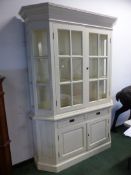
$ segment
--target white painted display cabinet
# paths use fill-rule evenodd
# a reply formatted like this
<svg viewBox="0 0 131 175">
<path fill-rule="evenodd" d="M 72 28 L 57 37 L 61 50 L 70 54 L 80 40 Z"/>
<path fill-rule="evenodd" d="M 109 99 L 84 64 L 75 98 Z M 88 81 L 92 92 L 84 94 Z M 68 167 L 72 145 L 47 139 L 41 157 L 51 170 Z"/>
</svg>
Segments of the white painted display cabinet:
<svg viewBox="0 0 131 175">
<path fill-rule="evenodd" d="M 22 7 L 20 14 L 26 23 L 27 51 L 30 89 L 31 105 L 31 113 L 33 121 L 34 141 L 34 157 L 38 169 L 49 171 L 58 172 L 79 162 L 85 159 L 110 147 L 111 143 L 110 132 L 111 108 L 112 104 L 110 93 L 111 81 L 110 68 L 111 70 L 111 38 L 112 26 L 116 19 L 116 18 L 65 7 L 48 3 L 42 3 L 44 4 L 33 5 Z"/>
</svg>

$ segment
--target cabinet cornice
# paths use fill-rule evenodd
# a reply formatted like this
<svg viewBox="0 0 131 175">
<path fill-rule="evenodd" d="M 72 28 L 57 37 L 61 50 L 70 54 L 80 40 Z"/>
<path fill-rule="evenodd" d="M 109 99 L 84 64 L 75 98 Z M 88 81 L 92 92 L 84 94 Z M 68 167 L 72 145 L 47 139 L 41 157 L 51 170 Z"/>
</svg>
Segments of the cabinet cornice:
<svg viewBox="0 0 131 175">
<path fill-rule="evenodd" d="M 51 3 L 43 3 L 39 4 L 36 4 L 22 7 L 19 13 L 23 19 L 27 22 L 31 21 L 40 20 L 54 21 L 61 22 L 67 22 L 68 20 L 68 23 L 91 26 L 99 27 L 104 28 L 112 29 L 113 25 L 116 20 L 116 17 L 114 17 L 97 13 L 81 10 L 74 8 L 58 5 Z"/>
</svg>

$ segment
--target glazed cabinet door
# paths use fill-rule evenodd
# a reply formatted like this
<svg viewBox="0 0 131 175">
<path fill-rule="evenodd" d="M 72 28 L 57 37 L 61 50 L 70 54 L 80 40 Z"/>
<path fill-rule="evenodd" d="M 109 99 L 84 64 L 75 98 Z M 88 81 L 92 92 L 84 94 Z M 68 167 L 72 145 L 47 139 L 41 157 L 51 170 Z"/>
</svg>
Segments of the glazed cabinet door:
<svg viewBox="0 0 131 175">
<path fill-rule="evenodd" d="M 87 49 L 88 49 L 87 45 L 85 45 L 86 36 L 85 29 L 84 27 L 67 25 L 58 24 L 54 24 L 54 31 L 55 37 L 54 39 L 55 53 L 56 79 L 56 83 L 57 105 L 57 111 L 58 113 L 65 112 L 76 109 L 83 108 L 86 103 L 87 98 L 84 96 L 85 90 L 86 87 L 87 89 L 88 84 L 87 80 L 85 80 L 86 75 L 85 77 L 86 71 L 88 74 L 88 70 L 86 70 L 86 67 L 88 63 L 88 60 L 86 54 L 88 53 Z M 88 96 L 88 89 L 87 92 L 86 90 L 87 94 L 86 96 Z"/>
<path fill-rule="evenodd" d="M 92 149 L 105 143 L 109 141 L 110 139 L 109 124 L 109 119 L 104 117 L 103 118 L 99 118 L 91 121 L 87 124 L 87 134 L 88 140 L 87 138 L 88 142 L 88 150 Z"/>
<path fill-rule="evenodd" d="M 28 37 L 28 41 L 30 44 L 28 46 L 30 50 L 30 59 L 28 64 L 29 66 L 29 73 L 30 85 L 33 92 L 33 102 L 32 106 L 34 107 L 36 115 L 43 114 L 44 111 L 45 116 L 48 116 L 49 113 L 51 113 L 52 107 L 52 101 L 51 80 L 50 51 L 50 45 L 49 30 L 48 25 L 45 24 L 41 25 L 39 24 L 37 27 L 37 23 L 32 23 L 29 28 L 28 26 L 28 31 L 30 35 Z"/>
<path fill-rule="evenodd" d="M 89 102 L 101 102 L 104 100 L 105 100 L 109 99 L 110 91 L 110 57 L 111 51 L 110 47 L 111 43 L 111 39 L 110 32 L 108 31 L 103 31 L 96 29 L 97 30 L 94 29 L 90 30 L 89 31 Z"/>
<path fill-rule="evenodd" d="M 59 152 L 59 159 L 62 160 L 70 158 L 79 154 L 85 151 L 86 149 L 86 124 L 76 124 L 78 125 L 74 125 L 60 129 L 59 132 L 58 136 L 59 138 L 59 150 L 58 148 Z"/>
</svg>

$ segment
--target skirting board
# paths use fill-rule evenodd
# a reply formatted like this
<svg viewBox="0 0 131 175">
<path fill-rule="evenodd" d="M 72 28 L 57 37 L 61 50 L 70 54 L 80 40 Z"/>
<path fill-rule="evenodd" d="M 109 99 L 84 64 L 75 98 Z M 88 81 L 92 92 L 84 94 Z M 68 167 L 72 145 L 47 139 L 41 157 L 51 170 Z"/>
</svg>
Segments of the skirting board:
<svg viewBox="0 0 131 175">
<path fill-rule="evenodd" d="M 58 165 L 47 164 L 40 162 L 36 162 L 36 167 L 37 165 L 38 170 L 42 170 L 52 172 L 59 172 L 76 164 L 90 157 L 103 151 L 111 147 L 111 142 L 107 142 L 109 143 L 106 143 L 98 147 L 87 152 L 85 152 L 74 157 L 66 160 L 61 163 L 57 164 Z"/>
</svg>

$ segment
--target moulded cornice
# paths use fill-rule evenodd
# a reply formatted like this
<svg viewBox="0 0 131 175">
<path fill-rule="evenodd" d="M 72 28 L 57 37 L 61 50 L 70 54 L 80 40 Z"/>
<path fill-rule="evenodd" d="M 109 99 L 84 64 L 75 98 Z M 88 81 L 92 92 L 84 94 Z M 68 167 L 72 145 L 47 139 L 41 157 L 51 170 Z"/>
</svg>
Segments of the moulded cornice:
<svg viewBox="0 0 131 175">
<path fill-rule="evenodd" d="M 29 21 L 44 20 L 49 21 L 66 22 L 75 24 L 77 24 L 100 27 L 112 29 L 113 25 L 116 20 L 116 18 L 111 16 L 105 15 L 87 11 L 69 7 L 64 6 L 51 3 L 42 3 L 40 4 L 36 4 L 22 7 L 19 13 L 22 18 L 27 22 Z"/>
</svg>

